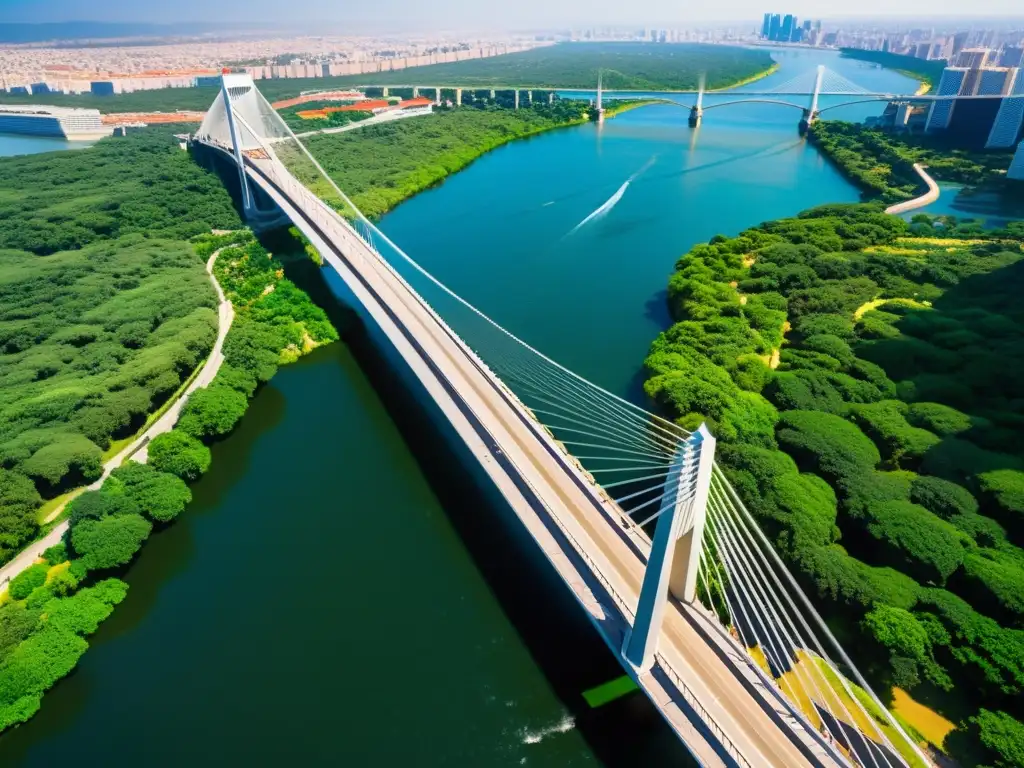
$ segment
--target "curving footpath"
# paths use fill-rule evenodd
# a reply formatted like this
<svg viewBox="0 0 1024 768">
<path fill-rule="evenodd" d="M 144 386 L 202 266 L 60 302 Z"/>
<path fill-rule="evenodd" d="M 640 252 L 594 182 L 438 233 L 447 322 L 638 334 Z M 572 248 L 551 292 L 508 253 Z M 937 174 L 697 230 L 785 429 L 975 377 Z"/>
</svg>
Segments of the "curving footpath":
<svg viewBox="0 0 1024 768">
<path fill-rule="evenodd" d="M 892 205 L 885 210 L 885 214 L 897 215 L 926 206 L 937 200 L 940 195 L 940 189 L 936 182 L 925 172 L 926 166 L 915 163 L 913 167 L 918 174 L 928 187 L 928 191 L 924 194 L 911 200 Z"/>
<path fill-rule="evenodd" d="M 219 254 L 219 249 L 207 261 L 206 268 L 218 297 L 218 334 L 210 354 L 200 371 L 179 398 L 147 429 L 129 445 L 106 463 L 100 478 L 83 490 L 96 490 L 101 486 L 110 473 L 130 457 L 141 463 L 146 463 L 148 442 L 158 435 L 167 432 L 175 425 L 188 398 L 195 390 L 211 383 L 223 363 L 223 344 L 234 318 L 233 307 L 213 274 L 213 266 Z M 0 583 L 4 590 L 11 579 L 34 563 L 46 549 L 60 542 L 69 525 L 65 521 L 58 525 L 47 535 L 31 544 L 0 570 Z M 50 514 L 45 523 L 60 515 L 67 502 Z"/>
</svg>

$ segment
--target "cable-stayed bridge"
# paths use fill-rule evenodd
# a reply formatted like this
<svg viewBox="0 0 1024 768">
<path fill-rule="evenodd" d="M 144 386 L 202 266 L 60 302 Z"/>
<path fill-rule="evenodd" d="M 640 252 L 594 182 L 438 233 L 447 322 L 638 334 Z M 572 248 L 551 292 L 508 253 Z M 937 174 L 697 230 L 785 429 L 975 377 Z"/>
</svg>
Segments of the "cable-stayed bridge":
<svg viewBox="0 0 1024 768">
<path fill-rule="evenodd" d="M 877 768 L 930 764 L 928 759 L 880 702 L 830 631 L 714 461 L 715 439 L 704 426 L 692 433 L 606 391 L 551 360 L 443 285 L 364 217 L 284 123 L 246 75 L 225 75 L 221 92 L 193 140 L 194 150 L 229 160 L 237 168 L 243 209 L 254 224 L 286 220 L 301 230 L 323 256 L 329 283 L 361 317 L 373 341 L 459 452 L 468 473 L 506 507 L 531 536 L 623 666 L 703 766 L 870 766 Z"/>
</svg>

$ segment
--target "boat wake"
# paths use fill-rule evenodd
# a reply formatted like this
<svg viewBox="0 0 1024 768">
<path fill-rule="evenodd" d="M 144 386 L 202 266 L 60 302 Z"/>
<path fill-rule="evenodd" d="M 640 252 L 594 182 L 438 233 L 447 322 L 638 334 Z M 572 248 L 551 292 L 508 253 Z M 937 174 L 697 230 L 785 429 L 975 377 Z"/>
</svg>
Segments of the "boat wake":
<svg viewBox="0 0 1024 768">
<path fill-rule="evenodd" d="M 569 715 L 565 715 L 560 721 L 553 725 L 542 728 L 536 731 L 532 731 L 528 729 L 522 729 L 521 734 L 523 744 L 535 744 L 539 743 L 546 738 L 553 735 L 570 731 L 575 727 L 575 722 L 573 717 Z"/>
<path fill-rule="evenodd" d="M 586 217 L 569 232 L 567 236 L 574 234 L 583 227 L 589 223 L 604 216 L 612 210 L 623 197 L 630 184 L 644 174 L 656 161 L 658 155 L 653 155 L 643 167 L 629 177 L 608 200 L 592 212 Z"/>
</svg>

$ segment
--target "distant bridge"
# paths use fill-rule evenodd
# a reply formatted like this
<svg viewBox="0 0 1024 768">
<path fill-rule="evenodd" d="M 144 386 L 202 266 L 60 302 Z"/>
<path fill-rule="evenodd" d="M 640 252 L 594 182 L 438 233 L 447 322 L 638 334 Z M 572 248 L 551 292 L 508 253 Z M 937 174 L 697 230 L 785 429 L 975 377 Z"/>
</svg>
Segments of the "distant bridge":
<svg viewBox="0 0 1024 768">
<path fill-rule="evenodd" d="M 703 79 L 697 92 L 695 103 L 691 106 L 669 98 L 656 98 L 651 100 L 658 102 L 689 109 L 691 126 L 699 125 L 706 111 L 744 104 L 763 104 L 780 106 L 801 110 L 800 128 L 802 133 L 823 114 L 831 110 L 859 104 L 880 102 L 929 103 L 967 99 L 989 100 L 1006 98 L 1004 94 L 984 95 L 914 95 L 874 92 L 861 86 L 820 64 L 815 70 L 806 71 L 773 88 L 762 90 L 740 88 L 715 92 L 715 95 L 736 96 L 731 100 L 704 104 L 705 89 Z M 854 101 L 845 101 L 821 107 L 819 102 L 822 96 L 836 96 L 853 97 Z M 602 93 L 600 74 L 598 80 L 597 104 L 599 111 L 607 95 Z M 797 96 L 807 97 L 808 101 L 804 104 L 785 100 Z M 637 96 L 615 94 L 612 99 L 631 99 Z"/>
<path fill-rule="evenodd" d="M 251 221 L 286 219 L 299 229 L 323 256 L 330 281 L 357 313 L 394 370 L 455 443 L 468 473 L 486 483 L 528 533 L 622 665 L 702 766 L 738 768 L 834 768 L 857 765 L 885 768 L 908 766 L 900 751 L 931 763 L 874 694 L 714 462 L 715 440 L 704 425 L 692 433 L 594 385 L 529 346 L 438 281 L 364 217 L 265 100 L 247 75 L 224 75 L 221 92 L 192 142 L 193 149 L 233 163 L 238 173 L 243 210 Z M 869 714 L 847 678 L 858 681 L 885 721 Z M 415 631 L 446 632 L 446 626 L 430 626 Z"/>
</svg>

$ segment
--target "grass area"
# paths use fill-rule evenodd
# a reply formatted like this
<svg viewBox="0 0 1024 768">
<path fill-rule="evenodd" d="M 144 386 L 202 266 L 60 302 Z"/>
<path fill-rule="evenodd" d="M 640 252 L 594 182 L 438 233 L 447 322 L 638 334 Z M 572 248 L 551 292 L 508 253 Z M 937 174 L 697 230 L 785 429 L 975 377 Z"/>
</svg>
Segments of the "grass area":
<svg viewBox="0 0 1024 768">
<path fill-rule="evenodd" d="M 929 768 L 928 764 L 922 761 L 888 720 L 866 691 L 850 681 L 840 679 L 838 673 L 821 658 L 798 651 L 798 661 L 778 680 L 784 691 L 791 696 L 795 694 L 800 708 L 815 727 L 822 727 L 822 721 L 815 704 L 833 713 L 835 717 L 855 726 L 870 739 L 878 743 L 883 743 L 879 731 L 888 739 L 912 768 Z M 908 733 L 913 739 L 920 734 Z M 843 681 L 849 690 L 844 690 Z"/>
<path fill-rule="evenodd" d="M 956 728 L 955 724 L 932 709 L 915 700 L 905 691 L 899 688 L 894 688 L 892 692 L 893 700 L 891 707 L 893 714 L 909 724 L 928 742 L 936 747 L 941 748 L 946 736 Z"/>
<path fill-rule="evenodd" d="M 41 526 L 50 522 L 52 517 L 62 506 L 70 501 L 85 490 L 84 486 L 69 491 L 46 501 L 36 512 L 36 517 L 37 523 Z"/>
</svg>

